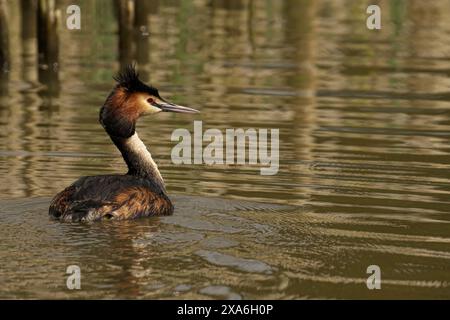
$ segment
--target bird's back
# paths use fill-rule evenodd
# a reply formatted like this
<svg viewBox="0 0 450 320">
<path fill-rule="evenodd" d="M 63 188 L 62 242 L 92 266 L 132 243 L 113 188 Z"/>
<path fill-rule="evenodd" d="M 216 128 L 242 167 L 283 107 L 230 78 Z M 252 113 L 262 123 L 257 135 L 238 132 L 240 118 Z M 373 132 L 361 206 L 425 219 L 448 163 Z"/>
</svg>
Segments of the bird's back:
<svg viewBox="0 0 450 320">
<path fill-rule="evenodd" d="M 107 219 L 123 220 L 136 218 L 144 216 L 152 216 L 169 215 L 173 213 L 173 206 L 164 191 L 157 185 L 150 180 L 131 175 L 104 175 L 102 176 L 94 176 L 82 177 L 54 197 L 50 205 L 49 214 L 53 217 L 65 221 L 91 221 Z"/>
</svg>

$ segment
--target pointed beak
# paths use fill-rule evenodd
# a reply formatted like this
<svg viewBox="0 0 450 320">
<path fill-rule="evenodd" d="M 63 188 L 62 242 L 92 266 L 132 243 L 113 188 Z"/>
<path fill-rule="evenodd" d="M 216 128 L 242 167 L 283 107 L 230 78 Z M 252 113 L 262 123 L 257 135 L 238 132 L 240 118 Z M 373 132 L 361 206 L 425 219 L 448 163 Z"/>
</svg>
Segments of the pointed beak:
<svg viewBox="0 0 450 320">
<path fill-rule="evenodd" d="M 195 109 L 183 106 L 178 105 L 165 101 L 158 101 L 156 105 L 164 112 L 168 112 L 185 113 L 199 113 L 201 112 Z"/>
</svg>

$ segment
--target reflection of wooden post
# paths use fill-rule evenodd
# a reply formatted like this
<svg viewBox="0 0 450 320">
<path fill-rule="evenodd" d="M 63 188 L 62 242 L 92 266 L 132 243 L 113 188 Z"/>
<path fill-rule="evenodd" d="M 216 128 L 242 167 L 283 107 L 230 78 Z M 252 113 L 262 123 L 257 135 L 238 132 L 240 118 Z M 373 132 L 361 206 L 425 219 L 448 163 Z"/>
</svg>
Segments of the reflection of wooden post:
<svg viewBox="0 0 450 320">
<path fill-rule="evenodd" d="M 314 150 L 310 147 L 314 145 L 313 131 L 317 125 L 315 96 L 316 92 L 315 45 L 315 39 L 316 35 L 314 26 L 316 2 L 313 0 L 302 0 L 298 1 L 286 1 L 284 5 L 284 14 L 286 23 L 285 28 L 285 37 L 286 45 L 295 49 L 293 55 L 286 58 L 291 59 L 296 65 L 297 70 L 294 75 L 287 77 L 288 81 L 287 85 L 293 88 L 298 92 L 299 96 L 293 99 L 290 104 L 293 112 L 293 117 L 290 122 L 291 128 L 289 135 L 282 138 L 291 142 L 295 147 L 296 159 L 300 159 L 308 161 L 315 160 Z M 312 182 L 309 176 L 298 176 L 297 187 L 299 194 L 309 194 L 312 192 L 308 188 L 298 187 L 305 184 L 310 185 Z"/>
<path fill-rule="evenodd" d="M 147 0 L 116 0 L 116 8 L 118 21 L 119 37 L 119 62 L 122 69 L 126 65 L 135 61 L 140 65 L 145 66 L 149 60 L 149 35 L 148 16 L 153 5 Z M 145 68 L 141 68 L 141 76 L 144 81 L 146 80 Z"/>
<path fill-rule="evenodd" d="M 409 54 L 405 59 L 408 65 L 414 65 L 416 57 L 440 57 L 446 48 L 444 44 L 448 43 L 448 36 L 442 31 L 442 22 L 448 22 L 448 18 L 444 13 L 446 10 L 444 1 L 426 2 L 410 1 L 407 7 L 407 16 L 410 23 L 409 28 L 409 36 L 405 37 L 408 48 Z M 436 92 L 436 90 L 441 84 L 436 77 L 425 77 L 423 75 L 406 78 L 406 82 L 410 92 Z M 423 101 L 415 100 L 411 104 L 421 105 Z M 446 90 L 444 86 L 439 90 Z M 437 38 L 441 34 L 441 39 Z M 435 31 L 430 34 L 431 30 Z"/>
<path fill-rule="evenodd" d="M 213 0 L 215 1 L 211 1 L 211 6 L 212 4 L 213 8 L 219 8 L 227 10 L 242 10 L 245 8 L 244 1 L 242 0 Z"/>
<path fill-rule="evenodd" d="M 37 0 L 21 0 L 21 6 L 20 4 L 21 14 L 21 35 L 22 39 L 34 39 L 36 36 L 36 32 L 37 14 L 36 16 L 37 8 Z"/>
<path fill-rule="evenodd" d="M 315 49 L 314 45 L 315 41 L 314 29 L 315 7 L 315 2 L 312 0 L 303 0 L 299 1 L 287 1 L 285 4 L 285 14 L 286 24 L 285 31 L 287 44 L 295 48 L 294 57 L 301 71 L 289 79 L 291 85 L 304 92 L 312 98 L 315 94 L 315 83 L 314 60 Z"/>
<path fill-rule="evenodd" d="M 37 80 L 36 68 L 37 62 L 36 28 L 37 20 L 37 0 L 21 0 L 21 4 L 20 8 L 21 12 L 21 29 L 22 51 L 22 75 L 24 80 L 29 82 L 33 82 Z"/>
<path fill-rule="evenodd" d="M 126 65 L 132 62 L 133 58 L 133 50 L 134 52 L 133 43 L 133 25 L 135 10 L 135 5 L 133 0 L 116 0 L 116 5 L 118 21 L 119 29 L 119 60 L 122 69 Z"/>
<path fill-rule="evenodd" d="M 148 0 L 136 0 L 136 14 L 134 24 L 135 31 L 135 35 L 134 40 L 136 44 L 136 59 L 139 65 L 146 65 L 149 60 L 149 32 L 148 19 L 150 4 Z M 146 78 L 142 80 L 147 80 Z"/>
<path fill-rule="evenodd" d="M 8 27 L 6 9 L 6 1 L 0 0 L 0 92 L 3 93 L 3 90 L 6 90 L 9 71 L 9 66 L 10 62 L 9 57 L 9 46 Z"/>
<path fill-rule="evenodd" d="M 59 45 L 57 30 L 58 20 L 58 15 L 55 6 L 55 0 L 39 0 L 38 5 L 37 25 L 38 45 L 39 75 L 39 81 L 47 85 L 49 92 L 55 93 L 59 93 L 58 65 Z"/>
<path fill-rule="evenodd" d="M 150 1 L 150 5 L 148 7 L 148 13 L 151 14 L 157 14 L 159 12 L 160 0 L 152 0 Z M 141 0 L 144 1 L 146 0 Z M 149 1 L 145 1 L 147 2 Z"/>
</svg>

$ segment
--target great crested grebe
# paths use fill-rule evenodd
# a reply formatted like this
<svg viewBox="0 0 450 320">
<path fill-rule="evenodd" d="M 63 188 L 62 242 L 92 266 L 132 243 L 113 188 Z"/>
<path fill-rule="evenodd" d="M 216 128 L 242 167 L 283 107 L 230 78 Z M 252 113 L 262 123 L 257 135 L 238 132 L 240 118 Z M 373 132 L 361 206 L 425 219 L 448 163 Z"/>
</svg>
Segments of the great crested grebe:
<svg viewBox="0 0 450 320">
<path fill-rule="evenodd" d="M 120 151 L 129 169 L 126 175 L 107 175 L 82 177 L 54 197 L 49 208 L 49 213 L 52 217 L 65 221 L 90 221 L 108 219 L 124 220 L 147 216 L 172 215 L 174 207 L 167 195 L 163 179 L 151 155 L 144 144 L 138 136 L 135 129 L 138 118 L 144 115 L 162 112 L 199 113 L 194 109 L 181 106 L 168 102 L 161 98 L 156 88 L 147 85 L 140 81 L 134 66 L 127 66 L 124 71 L 114 78 L 118 82 L 101 108 L 99 118 L 100 122 L 112 141 Z"/>
</svg>

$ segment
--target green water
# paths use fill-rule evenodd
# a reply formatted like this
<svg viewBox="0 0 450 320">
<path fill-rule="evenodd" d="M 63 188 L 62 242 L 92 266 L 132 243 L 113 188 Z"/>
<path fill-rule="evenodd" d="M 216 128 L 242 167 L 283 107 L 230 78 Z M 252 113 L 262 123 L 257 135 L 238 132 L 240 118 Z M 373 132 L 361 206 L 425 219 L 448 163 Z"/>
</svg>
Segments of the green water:
<svg viewBox="0 0 450 320">
<path fill-rule="evenodd" d="M 145 19 L 127 31 L 119 31 L 112 1 L 79 1 L 82 12 L 82 30 L 65 29 L 65 8 L 71 1 L 57 1 L 63 19 L 58 30 L 59 52 L 56 57 L 55 73 L 38 67 L 36 31 L 29 23 L 32 12 L 15 1 L 6 1 L 8 34 L 10 71 L 0 79 L 0 298 L 266 298 L 279 299 L 306 298 L 428 298 L 450 299 L 450 283 L 450 5 L 450 1 L 380 1 L 383 29 L 372 32 L 365 27 L 367 1 L 198 1 L 160 1 L 139 10 Z M 62 224 L 48 219 L 47 211 L 51 197 L 81 176 L 126 172 L 125 165 L 98 122 L 98 111 L 113 85 L 112 76 L 128 61 L 137 60 L 142 78 L 158 87 L 163 98 L 201 110 L 201 115 L 162 114 L 140 120 L 137 130 L 158 164 L 177 209 L 172 217 L 87 224 Z M 279 172 L 272 176 L 262 176 L 257 165 L 174 165 L 171 161 L 171 132 L 179 127 L 193 131 L 193 120 L 203 120 L 203 130 L 211 128 L 276 128 L 280 129 Z M 80 291 L 66 289 L 66 267 L 78 264 L 82 274 Z M 368 265 L 378 265 L 381 270 L 381 290 L 369 290 L 366 285 Z M 119 51 L 119 34 L 126 34 Z"/>
</svg>

